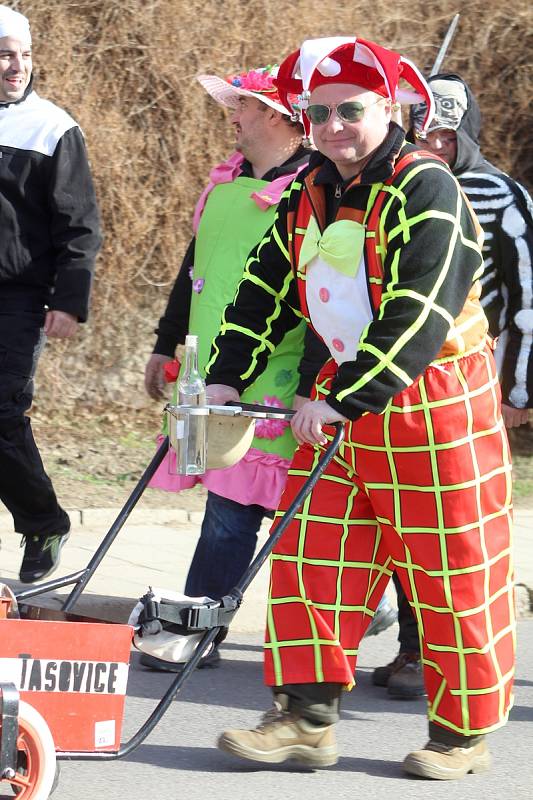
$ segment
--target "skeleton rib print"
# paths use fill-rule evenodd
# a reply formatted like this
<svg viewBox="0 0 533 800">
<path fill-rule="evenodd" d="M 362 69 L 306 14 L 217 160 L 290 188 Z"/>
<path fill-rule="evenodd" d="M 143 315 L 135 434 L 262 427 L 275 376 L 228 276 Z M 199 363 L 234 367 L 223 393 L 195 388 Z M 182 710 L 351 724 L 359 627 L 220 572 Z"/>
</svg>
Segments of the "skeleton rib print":
<svg viewBox="0 0 533 800">
<path fill-rule="evenodd" d="M 518 408 L 533 408 L 533 211 L 531 199 L 523 187 L 503 173 L 467 172 L 458 176 L 458 180 L 470 201 L 484 231 L 483 255 L 484 267 L 481 302 L 489 321 L 491 335 L 502 338 L 497 351 L 497 359 L 500 369 L 504 401 Z"/>
</svg>

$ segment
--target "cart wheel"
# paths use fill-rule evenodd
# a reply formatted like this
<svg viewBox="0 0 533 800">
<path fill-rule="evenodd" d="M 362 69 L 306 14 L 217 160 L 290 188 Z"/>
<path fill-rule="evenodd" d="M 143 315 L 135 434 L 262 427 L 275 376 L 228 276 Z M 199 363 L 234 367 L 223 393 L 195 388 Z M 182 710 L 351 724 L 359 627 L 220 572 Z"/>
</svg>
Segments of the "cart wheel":
<svg viewBox="0 0 533 800">
<path fill-rule="evenodd" d="M 22 701 L 19 705 L 19 734 L 17 742 L 18 754 L 17 771 L 14 778 L 6 779 L 0 779 L 0 784 L 5 783 L 9 784 L 19 800 L 48 800 L 53 787 L 56 775 L 56 755 L 53 739 L 49 729 L 43 717 L 30 705 Z"/>
<path fill-rule="evenodd" d="M 59 783 L 60 773 L 60 763 L 56 762 L 55 772 L 53 784 L 49 794 L 50 798 L 57 788 Z M 11 788 L 17 798 L 23 790 L 21 786 L 16 786 L 12 784 Z M 19 758 L 19 771 L 22 771 L 22 763 Z"/>
</svg>

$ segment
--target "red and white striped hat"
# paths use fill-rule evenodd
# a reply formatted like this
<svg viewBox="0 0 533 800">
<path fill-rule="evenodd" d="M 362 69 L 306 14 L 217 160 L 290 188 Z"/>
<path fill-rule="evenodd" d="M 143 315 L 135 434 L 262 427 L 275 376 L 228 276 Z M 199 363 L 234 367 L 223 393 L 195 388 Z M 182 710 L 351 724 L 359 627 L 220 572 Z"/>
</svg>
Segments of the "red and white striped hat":
<svg viewBox="0 0 533 800">
<path fill-rule="evenodd" d="M 298 107 L 305 111 L 311 91 L 321 85 L 332 83 L 345 83 L 355 85 L 400 103 L 411 104 L 424 102 L 428 108 L 423 124 L 425 130 L 434 113 L 434 101 L 430 88 L 416 66 L 407 58 L 367 40 L 353 36 L 348 37 L 329 37 L 305 41 L 299 49 L 291 54 L 282 62 L 274 82 L 278 89 L 280 100 L 287 109 L 292 109 L 294 105 L 288 98 L 296 93 Z M 401 77 L 413 88 L 406 90 L 398 86 Z M 303 114 L 303 123 L 308 136 L 310 129 L 309 119 Z"/>
</svg>

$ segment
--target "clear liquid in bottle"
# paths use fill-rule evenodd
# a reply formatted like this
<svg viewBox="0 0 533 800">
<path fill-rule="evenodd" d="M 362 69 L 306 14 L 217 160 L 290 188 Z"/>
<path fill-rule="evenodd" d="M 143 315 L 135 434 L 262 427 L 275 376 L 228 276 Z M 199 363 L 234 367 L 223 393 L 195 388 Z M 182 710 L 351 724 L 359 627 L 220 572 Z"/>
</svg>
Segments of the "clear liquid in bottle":
<svg viewBox="0 0 533 800">
<path fill-rule="evenodd" d="M 178 381 L 178 390 L 179 404 L 193 408 L 197 407 L 199 413 L 192 412 L 185 415 L 183 437 L 180 441 L 180 446 L 177 453 L 177 470 L 179 474 L 188 475 L 196 475 L 203 474 L 206 468 L 207 446 L 207 425 L 208 415 L 200 410 L 206 407 L 206 384 L 198 370 L 198 336 L 187 335 L 185 345 L 185 361 L 183 374 Z"/>
</svg>

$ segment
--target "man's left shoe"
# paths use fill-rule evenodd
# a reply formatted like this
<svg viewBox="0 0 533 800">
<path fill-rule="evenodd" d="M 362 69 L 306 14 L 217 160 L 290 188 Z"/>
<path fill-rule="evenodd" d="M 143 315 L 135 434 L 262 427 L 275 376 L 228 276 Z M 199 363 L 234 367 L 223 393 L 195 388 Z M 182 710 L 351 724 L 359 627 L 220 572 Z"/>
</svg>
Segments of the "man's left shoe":
<svg viewBox="0 0 533 800">
<path fill-rule="evenodd" d="M 25 548 L 19 576 L 21 583 L 32 583 L 40 580 L 51 574 L 58 567 L 61 550 L 69 537 L 69 533 L 64 534 L 50 534 L 46 536 L 24 536 L 21 543 Z"/>
<path fill-rule="evenodd" d="M 429 779 L 440 780 L 450 780 L 463 778 L 469 773 L 481 773 L 489 770 L 491 765 L 491 756 L 485 740 L 483 739 L 470 747 L 461 747 L 453 746 L 431 740 L 427 744 L 423 750 L 411 752 L 405 759 L 403 763 L 403 770 L 410 774 Z"/>
</svg>

